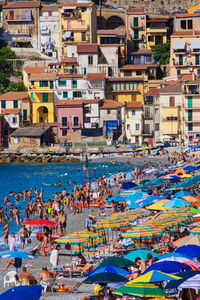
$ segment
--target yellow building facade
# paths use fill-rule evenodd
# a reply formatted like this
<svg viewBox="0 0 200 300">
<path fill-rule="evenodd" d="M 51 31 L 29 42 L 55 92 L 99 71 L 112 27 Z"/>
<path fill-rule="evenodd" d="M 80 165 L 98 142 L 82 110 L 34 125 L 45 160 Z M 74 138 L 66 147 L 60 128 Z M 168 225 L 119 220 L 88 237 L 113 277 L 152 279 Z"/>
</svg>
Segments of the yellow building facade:
<svg viewBox="0 0 200 300">
<path fill-rule="evenodd" d="M 28 91 L 31 101 L 32 113 L 32 122 L 33 124 L 40 123 L 54 123 L 54 91 L 55 73 L 43 73 L 39 74 L 37 73 L 32 73 L 29 78 Z"/>
<path fill-rule="evenodd" d="M 96 43 L 96 7 L 91 1 L 86 3 L 61 3 L 59 6 L 60 31 L 60 52 L 62 57 L 67 57 L 67 45 L 70 45 L 84 43 Z"/>
<path fill-rule="evenodd" d="M 147 20 L 147 25 L 146 32 L 147 42 L 146 40 L 147 49 L 149 49 L 153 51 L 156 45 L 160 44 L 164 44 L 167 43 L 167 19 L 149 19 L 151 20 Z"/>
</svg>

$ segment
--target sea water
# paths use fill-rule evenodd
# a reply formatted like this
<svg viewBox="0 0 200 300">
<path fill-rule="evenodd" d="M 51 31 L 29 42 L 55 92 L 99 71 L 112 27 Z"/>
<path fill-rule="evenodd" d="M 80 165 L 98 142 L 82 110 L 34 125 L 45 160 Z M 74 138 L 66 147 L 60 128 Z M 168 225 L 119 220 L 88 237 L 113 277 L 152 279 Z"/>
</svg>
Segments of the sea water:
<svg viewBox="0 0 200 300">
<path fill-rule="evenodd" d="M 64 186 L 69 194 L 73 189 L 75 181 L 79 186 L 84 182 L 83 167 L 84 163 L 61 163 L 39 164 L 16 164 L 0 164 L 0 200 L 1 202 L 0 207 L 3 207 L 9 210 L 10 206 L 4 204 L 4 197 L 7 195 L 15 207 L 20 207 L 20 216 L 22 220 L 24 217 L 24 209 L 27 203 L 23 201 L 23 196 L 20 196 L 20 201 L 16 203 L 13 196 L 8 196 L 12 192 L 17 192 L 30 189 L 43 189 L 43 197 L 46 202 L 49 199 L 54 199 L 54 193 L 63 191 Z M 121 172 L 125 171 L 128 172 L 134 167 L 124 163 L 116 164 L 108 163 L 102 162 L 104 163 L 90 163 L 90 169 L 95 170 L 95 176 L 98 177 L 104 175 L 111 176 L 119 171 Z M 17 225 L 14 219 L 9 225 L 9 233 L 15 232 L 16 234 L 21 229 L 21 225 Z M 3 230 L 4 224 L 0 224 L 0 251 L 6 249 L 3 245 Z M 62 187 L 57 187 L 56 185 L 60 180 L 62 184 Z M 10 219 L 9 212 L 5 211 L 5 212 Z M 69 186 L 68 181 L 73 181 Z"/>
</svg>

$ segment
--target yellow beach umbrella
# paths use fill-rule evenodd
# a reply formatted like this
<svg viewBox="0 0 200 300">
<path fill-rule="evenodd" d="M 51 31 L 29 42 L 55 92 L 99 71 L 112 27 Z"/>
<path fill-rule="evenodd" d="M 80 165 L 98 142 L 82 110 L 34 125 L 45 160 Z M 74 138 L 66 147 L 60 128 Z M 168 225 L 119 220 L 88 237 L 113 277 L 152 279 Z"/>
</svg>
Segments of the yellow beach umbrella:
<svg viewBox="0 0 200 300">
<path fill-rule="evenodd" d="M 147 207 L 147 209 L 156 210 L 166 210 L 170 208 L 167 207 L 163 207 L 163 203 L 164 204 L 168 202 L 168 200 L 161 200 Z"/>
</svg>

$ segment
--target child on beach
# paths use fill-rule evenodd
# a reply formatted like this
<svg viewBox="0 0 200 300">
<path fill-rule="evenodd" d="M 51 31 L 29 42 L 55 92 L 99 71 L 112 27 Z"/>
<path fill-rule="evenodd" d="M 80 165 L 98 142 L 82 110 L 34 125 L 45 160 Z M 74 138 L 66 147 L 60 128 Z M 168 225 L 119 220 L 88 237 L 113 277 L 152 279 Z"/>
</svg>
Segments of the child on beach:
<svg viewBox="0 0 200 300">
<path fill-rule="evenodd" d="M 10 238 L 9 241 L 9 245 L 10 251 L 15 251 L 16 249 L 16 240 L 15 233 L 12 233 Z"/>
</svg>

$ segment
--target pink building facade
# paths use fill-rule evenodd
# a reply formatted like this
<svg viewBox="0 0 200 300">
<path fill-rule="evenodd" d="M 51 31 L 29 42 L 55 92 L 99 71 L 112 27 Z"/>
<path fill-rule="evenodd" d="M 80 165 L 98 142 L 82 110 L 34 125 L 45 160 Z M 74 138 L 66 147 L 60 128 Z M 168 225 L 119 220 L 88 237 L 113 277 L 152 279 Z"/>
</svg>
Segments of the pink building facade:
<svg viewBox="0 0 200 300">
<path fill-rule="evenodd" d="M 83 128 L 83 100 L 79 99 L 77 100 L 61 100 L 58 102 L 57 109 L 57 113 L 58 133 L 58 138 L 62 139 L 66 137 L 69 131 L 71 132 L 75 131 L 80 130 Z"/>
</svg>

